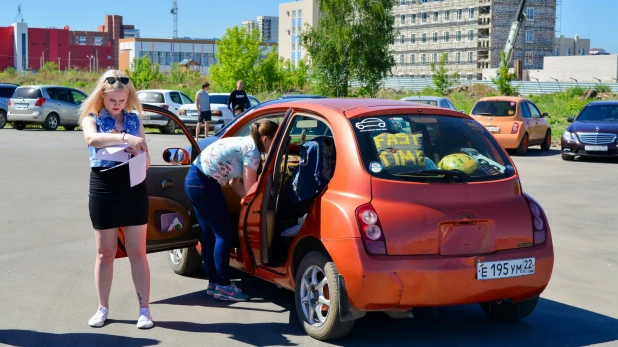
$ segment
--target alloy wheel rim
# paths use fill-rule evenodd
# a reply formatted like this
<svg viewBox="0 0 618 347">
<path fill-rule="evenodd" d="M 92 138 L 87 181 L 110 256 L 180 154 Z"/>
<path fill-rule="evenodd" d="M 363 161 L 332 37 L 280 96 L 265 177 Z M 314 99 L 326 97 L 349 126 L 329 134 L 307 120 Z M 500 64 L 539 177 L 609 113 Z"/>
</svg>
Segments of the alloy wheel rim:
<svg viewBox="0 0 618 347">
<path fill-rule="evenodd" d="M 305 321 L 315 327 L 321 327 L 326 321 L 330 312 L 330 297 L 328 280 L 323 270 L 316 265 L 312 265 L 305 270 L 301 279 L 300 298 L 302 310 L 304 315 Z"/>
<path fill-rule="evenodd" d="M 181 249 L 177 249 L 169 251 L 169 254 L 171 262 L 176 266 L 178 266 L 182 260 L 183 256 L 183 250 Z"/>
<path fill-rule="evenodd" d="M 51 117 L 49 123 L 50 127 L 52 128 L 56 128 L 58 124 L 58 122 L 56 118 L 57 117 Z"/>
</svg>

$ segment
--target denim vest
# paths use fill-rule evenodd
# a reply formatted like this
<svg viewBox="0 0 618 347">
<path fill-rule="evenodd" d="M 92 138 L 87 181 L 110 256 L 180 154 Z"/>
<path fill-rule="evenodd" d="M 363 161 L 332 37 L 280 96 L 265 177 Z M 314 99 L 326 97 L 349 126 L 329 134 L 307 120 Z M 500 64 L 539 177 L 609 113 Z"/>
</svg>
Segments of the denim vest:
<svg viewBox="0 0 618 347">
<path fill-rule="evenodd" d="M 97 132 L 106 133 L 116 132 L 115 128 L 116 122 L 113 117 L 110 116 L 107 111 L 103 109 L 98 116 L 93 113 L 89 114 L 96 120 Z M 138 115 L 134 113 L 130 113 L 123 110 L 124 120 L 124 128 L 127 134 L 139 136 L 140 124 L 140 120 Z M 88 145 L 90 163 L 90 167 L 112 167 L 117 163 L 111 161 L 95 159 L 96 152 L 100 149 Z"/>
</svg>

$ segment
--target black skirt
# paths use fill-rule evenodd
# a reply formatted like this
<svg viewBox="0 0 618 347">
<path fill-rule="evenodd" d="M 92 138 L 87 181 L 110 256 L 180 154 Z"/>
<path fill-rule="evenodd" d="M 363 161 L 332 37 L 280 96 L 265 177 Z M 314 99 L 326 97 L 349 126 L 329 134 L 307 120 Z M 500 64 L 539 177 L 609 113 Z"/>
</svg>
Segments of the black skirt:
<svg viewBox="0 0 618 347">
<path fill-rule="evenodd" d="M 95 167 L 91 169 L 90 178 L 89 201 L 89 210 L 93 228 L 99 230 L 130 226 L 142 225 L 147 224 L 149 215 L 148 196 L 145 181 L 133 187 L 130 186 L 129 169 L 129 165 L 124 165 L 104 172 L 100 172 L 108 168 Z"/>
</svg>

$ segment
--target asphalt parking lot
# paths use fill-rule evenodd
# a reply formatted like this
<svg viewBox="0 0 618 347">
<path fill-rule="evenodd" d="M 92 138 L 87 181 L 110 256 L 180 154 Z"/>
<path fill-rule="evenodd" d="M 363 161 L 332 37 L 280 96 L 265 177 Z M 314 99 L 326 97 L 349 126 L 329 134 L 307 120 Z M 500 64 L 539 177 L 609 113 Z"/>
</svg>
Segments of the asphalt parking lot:
<svg viewBox="0 0 618 347">
<path fill-rule="evenodd" d="M 95 245 L 88 214 L 88 154 L 81 132 L 1 129 L 0 137 L 0 344 L 16 346 L 192 346 L 196 345 L 229 346 L 317 346 L 330 345 L 308 338 L 297 322 L 292 293 L 265 282 L 236 273 L 242 287 L 253 299 L 245 303 L 222 303 L 205 296 L 206 281 L 202 273 L 195 277 L 182 277 L 174 274 L 168 266 L 167 253 L 149 254 L 151 273 L 151 306 L 156 327 L 142 332 L 135 327 L 138 311 L 128 262 L 125 258 L 116 262 L 109 320 L 104 328 L 92 329 L 86 323 L 97 307 L 93 276 Z M 420 346 L 559 346 L 618 345 L 618 189 L 615 178 L 618 173 L 618 163 L 610 161 L 562 161 L 557 150 L 546 152 L 534 150 L 527 156 L 514 158 L 525 190 L 544 206 L 552 229 L 556 256 L 553 277 L 535 312 L 519 324 L 492 323 L 477 305 L 418 310 L 414 319 L 393 319 L 383 314 L 370 314 L 358 322 L 349 338 L 331 343 L 336 346 L 377 346 L 401 344 Z M 180 135 L 162 135 L 148 134 L 153 164 L 162 164 L 160 153 L 166 147 L 184 147 L 189 142 Z"/>
</svg>

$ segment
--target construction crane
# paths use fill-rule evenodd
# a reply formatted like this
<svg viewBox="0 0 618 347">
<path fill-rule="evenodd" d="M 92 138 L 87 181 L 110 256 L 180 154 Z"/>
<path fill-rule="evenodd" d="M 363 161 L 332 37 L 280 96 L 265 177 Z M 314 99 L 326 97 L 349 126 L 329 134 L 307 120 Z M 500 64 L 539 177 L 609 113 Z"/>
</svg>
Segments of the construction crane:
<svg viewBox="0 0 618 347">
<path fill-rule="evenodd" d="M 505 46 L 504 50 L 506 57 L 506 65 L 508 66 L 512 58 L 515 44 L 520 31 L 522 25 L 526 18 L 524 12 L 525 5 L 527 0 L 521 0 L 520 4 L 516 13 L 516 17 L 511 26 L 510 30 Z M 502 68 L 502 61 L 501 66 Z"/>
<path fill-rule="evenodd" d="M 178 11 L 177 0 L 173 0 L 173 7 L 170 12 L 172 15 L 173 13 L 173 37 L 174 39 L 178 38 Z"/>
</svg>

